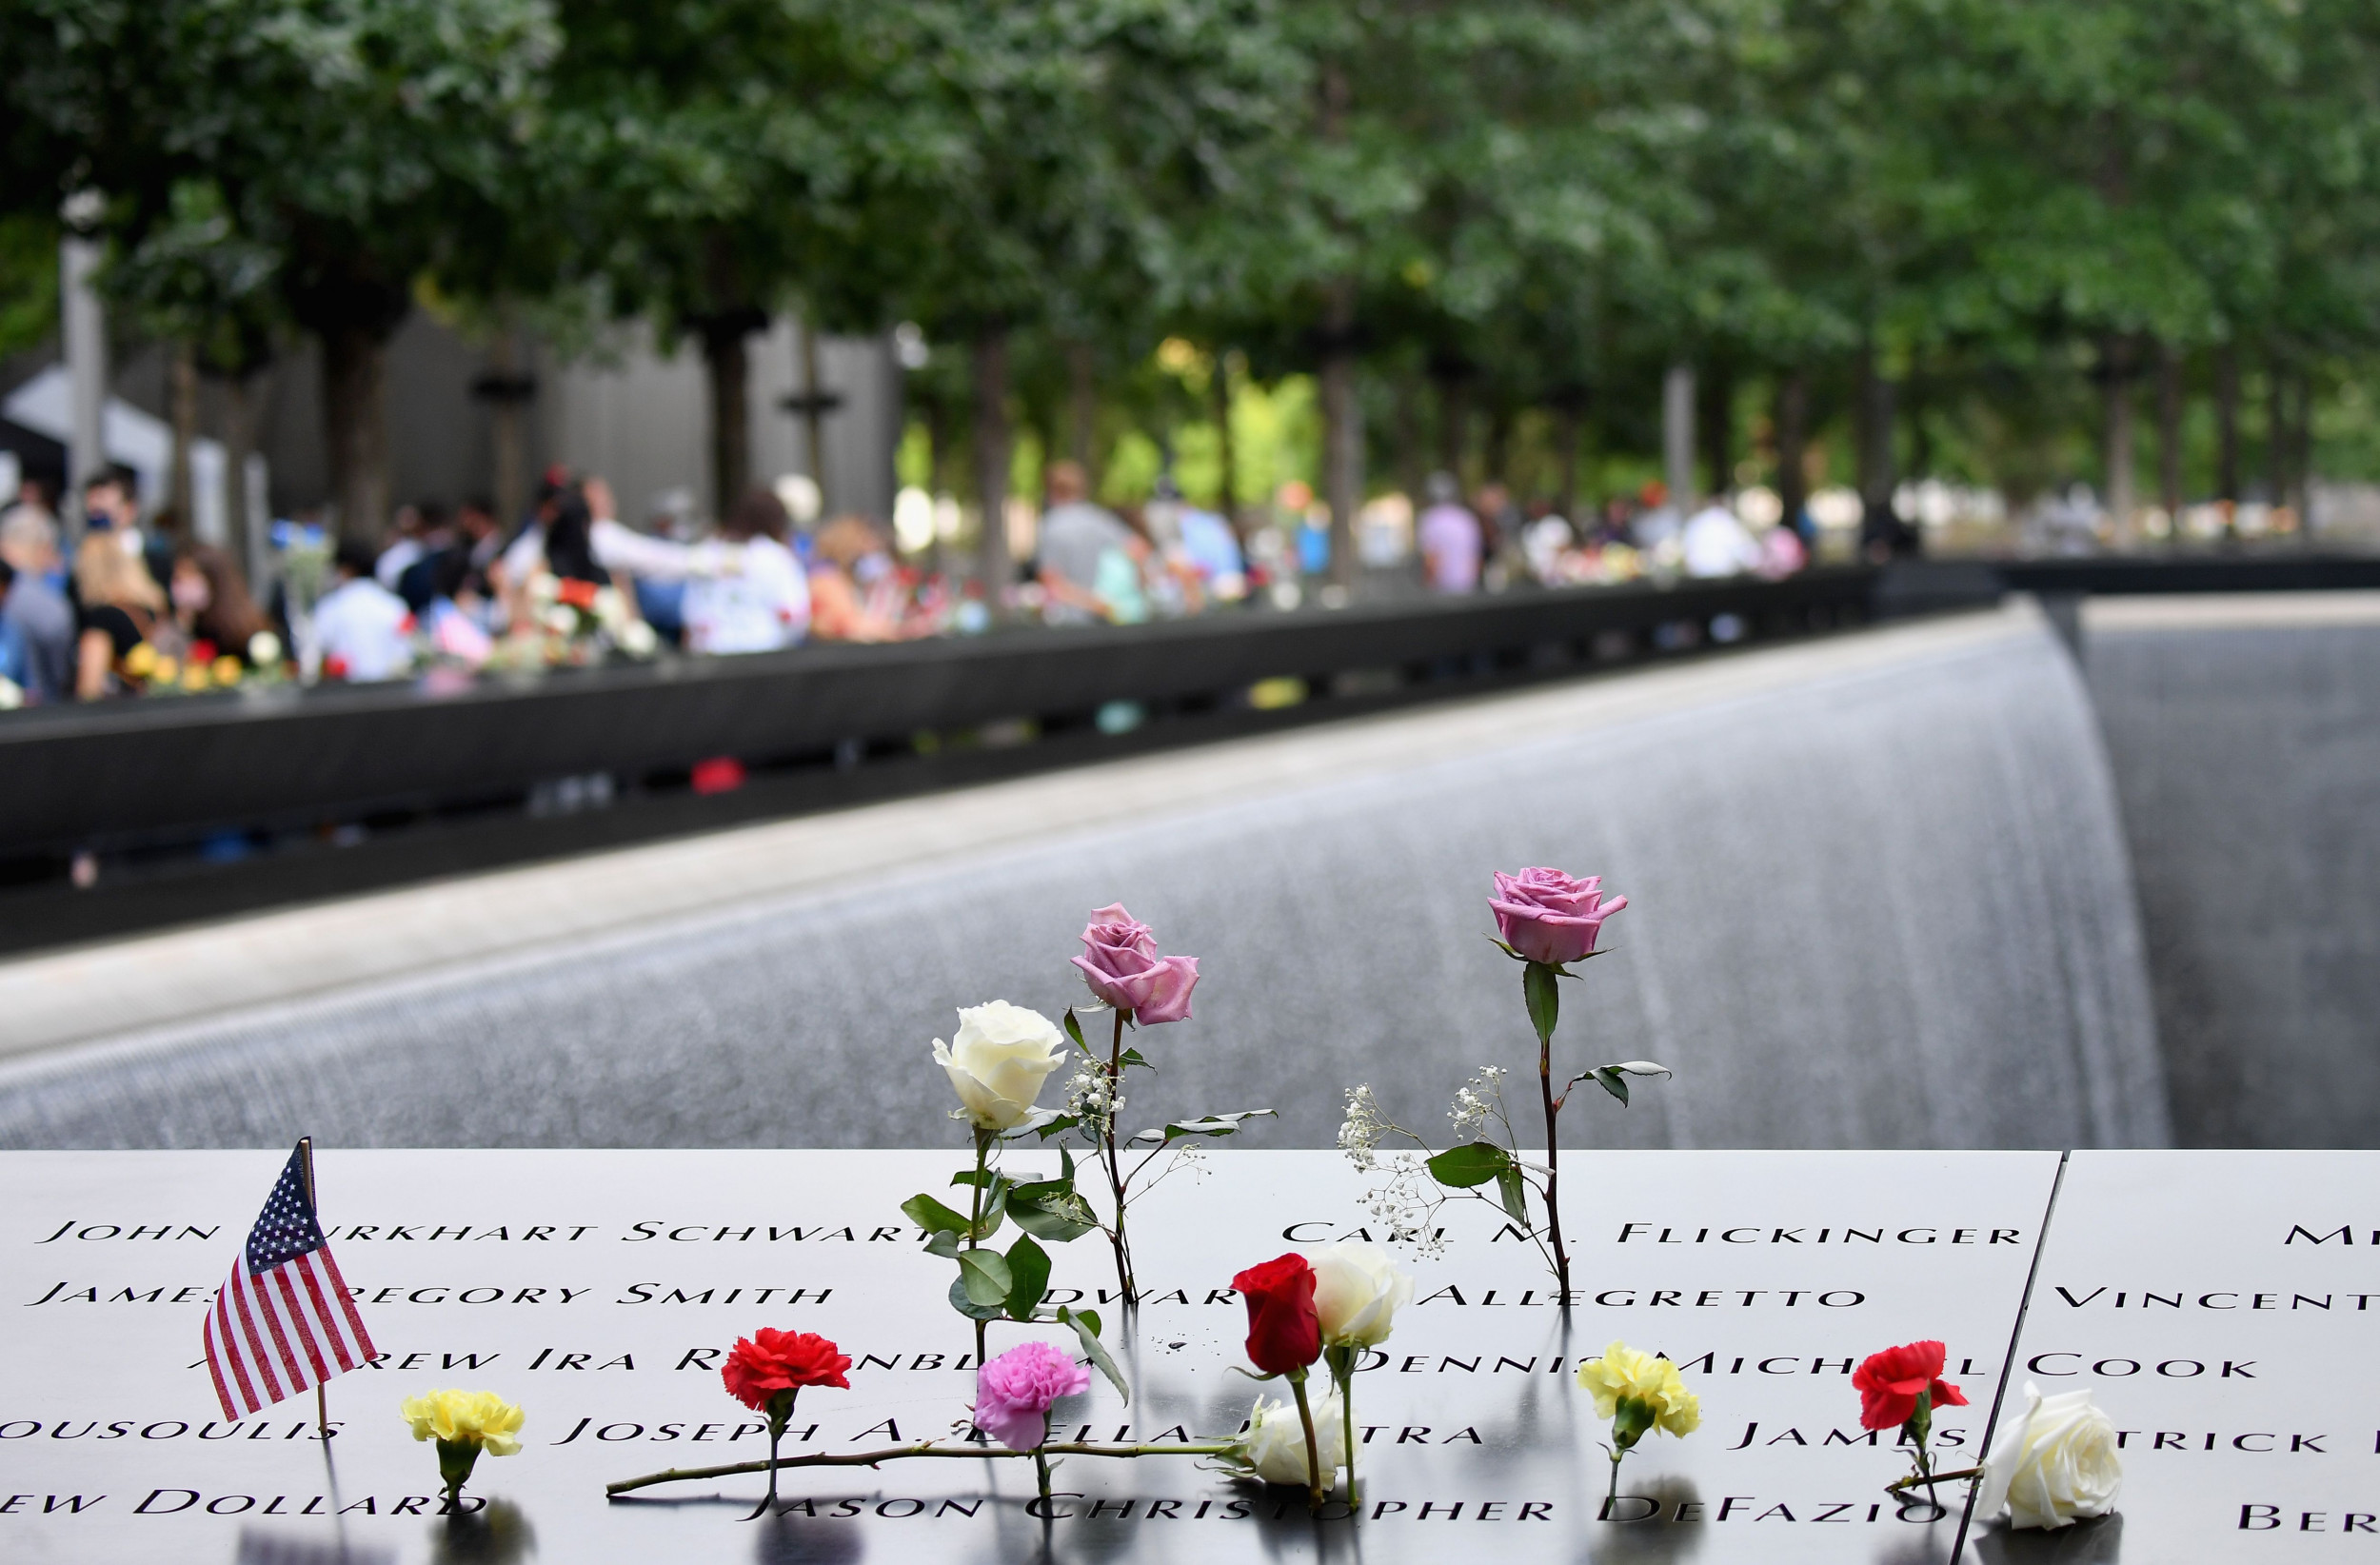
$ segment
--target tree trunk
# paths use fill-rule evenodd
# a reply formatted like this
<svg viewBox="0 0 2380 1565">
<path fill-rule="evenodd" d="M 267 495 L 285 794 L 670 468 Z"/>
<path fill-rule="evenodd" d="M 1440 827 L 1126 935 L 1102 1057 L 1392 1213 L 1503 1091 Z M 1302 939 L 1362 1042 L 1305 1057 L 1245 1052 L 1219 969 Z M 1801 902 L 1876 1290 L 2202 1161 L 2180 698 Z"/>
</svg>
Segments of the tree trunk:
<svg viewBox="0 0 2380 1565">
<path fill-rule="evenodd" d="M 1232 427 L 1232 393 L 1228 352 L 1220 347 L 1216 351 L 1210 381 L 1210 391 L 1219 442 L 1219 480 L 1218 509 L 1237 538 L 1241 533 L 1237 494 L 1236 446 Z"/>
<path fill-rule="evenodd" d="M 1499 403 L 1492 408 L 1489 417 L 1483 458 L 1484 476 L 1487 482 L 1510 489 L 1510 451 L 1514 419 L 1511 408 Z"/>
<path fill-rule="evenodd" d="M 1706 378 L 1704 387 L 1703 433 L 1710 471 L 1710 495 L 1724 496 L 1733 488 L 1732 420 L 1734 388 L 1731 370 L 1722 363 L 1715 363 Z"/>
<path fill-rule="evenodd" d="M 169 408 L 173 441 L 169 480 L 169 502 L 187 539 L 194 539 L 196 515 L 192 447 L 198 432 L 199 401 L 197 358 L 190 343 L 180 340 L 173 345 L 169 369 Z"/>
<path fill-rule="evenodd" d="M 2229 507 L 2235 506 L 2240 497 L 2239 464 L 2239 383 L 2237 355 L 2234 346 L 2227 342 L 2215 349 L 2214 369 L 2217 431 L 2216 497 Z M 2227 529 L 2231 521 L 2227 509 Z"/>
<path fill-rule="evenodd" d="M 1094 497 L 1101 491 L 1097 442 L 1098 391 L 1095 351 L 1089 343 L 1070 343 L 1066 348 L 1069 408 L 1068 447 L 1070 457 L 1084 469 L 1088 490 Z M 1220 355 L 1216 363 L 1215 376 L 1221 376 Z"/>
<path fill-rule="evenodd" d="M 749 486 L 748 319 L 739 311 L 707 322 L 702 331 L 708 382 L 714 518 L 724 518 Z"/>
<path fill-rule="evenodd" d="M 829 474 L 823 423 L 829 409 L 829 394 L 823 385 L 820 358 L 819 334 L 814 320 L 806 315 L 798 320 L 803 375 L 802 411 L 803 419 L 804 451 L 809 476 L 818 490 L 822 517 L 832 515 L 835 509 L 829 496 Z"/>
<path fill-rule="evenodd" d="M 1808 383 L 1805 372 L 1796 369 L 1787 372 L 1777 385 L 1775 415 L 1777 455 L 1777 489 L 1784 525 L 1798 530 L 1800 516 L 1807 503 Z"/>
<path fill-rule="evenodd" d="M 252 515 L 262 496 L 250 496 L 248 468 L 256 445 L 256 397 L 252 377 L 232 375 L 223 379 L 222 418 L 226 465 L 225 496 L 228 547 L 262 601 L 265 558 L 262 540 Z"/>
<path fill-rule="evenodd" d="M 2286 403 L 2287 373 L 2277 352 L 2267 356 L 2265 471 L 2268 504 L 2275 507 L 2286 505 L 2290 490 L 2288 421 Z"/>
<path fill-rule="evenodd" d="M 1014 584 L 1015 569 L 1005 525 L 1005 503 L 1010 485 L 1011 438 L 1008 411 L 1007 331 L 1004 326 L 993 325 L 979 330 L 973 346 L 973 451 L 982 518 L 977 571 L 986 605 L 996 619 L 1003 617 L 1006 591 Z"/>
<path fill-rule="evenodd" d="M 1325 287 L 1319 394 L 1323 424 L 1322 480 L 1330 514 L 1329 572 L 1335 585 L 1351 591 L 1357 573 L 1353 532 L 1361 490 L 1363 440 L 1356 384 L 1354 280 L 1341 276 Z M 1343 142 L 1351 95 L 1349 79 L 1340 61 L 1325 58 L 1319 70 L 1319 129 L 1323 142 Z"/>
<path fill-rule="evenodd" d="M 1356 358 L 1341 325 L 1325 351 L 1320 366 L 1320 398 L 1324 430 L 1323 471 L 1325 500 L 1330 511 L 1329 573 L 1334 584 L 1351 588 L 1356 579 L 1354 527 L 1361 492 L 1362 431 L 1356 385 Z M 1334 306 L 1334 319 L 1343 321 L 1353 312 L 1342 306 L 1350 290 L 1342 287 L 1335 290 L 1342 304 Z"/>
<path fill-rule="evenodd" d="M 2292 458 L 2291 466 L 2296 491 L 2295 504 L 2298 515 L 2301 539 L 2311 544 L 2314 525 L 2313 481 L 2314 390 L 2311 371 L 2301 370 L 2295 378 L 2297 416 L 2293 426 Z"/>
<path fill-rule="evenodd" d="M 1894 446 L 1895 387 L 1878 369 L 1873 343 L 1863 343 L 1856 359 L 1857 400 L 1856 412 L 1857 480 L 1862 505 L 1862 550 L 1873 557 L 1903 552 L 1904 530 L 1892 506 L 1897 481 Z"/>
<path fill-rule="evenodd" d="M 1565 395 L 1554 407 L 1557 471 L 1556 503 L 1560 515 L 1572 524 L 1575 536 L 1584 543 L 1589 530 L 1578 510 L 1579 448 L 1583 425 L 1581 400 L 1576 395 Z"/>
<path fill-rule="evenodd" d="M 1432 371 L 1438 389 L 1438 468 L 1456 477 L 1458 483 L 1467 488 L 1466 466 L 1471 418 L 1467 371 L 1458 366 L 1439 366 Z"/>
<path fill-rule="evenodd" d="M 2181 352 L 2171 340 L 2158 343 L 2157 404 L 2159 503 L 2168 517 L 2169 540 L 2178 541 L 2181 536 L 2181 520 L 2184 502 L 2182 453 L 2181 446 L 2184 393 Z"/>
<path fill-rule="evenodd" d="M 388 525 L 390 484 L 386 406 L 387 334 L 349 323 L 322 330 L 323 413 L 338 536 L 376 545 Z"/>
<path fill-rule="evenodd" d="M 1662 417 L 1663 471 L 1668 503 L 1681 518 L 1692 512 L 1695 482 L 1695 372 L 1691 366 L 1681 361 L 1667 367 L 1663 384 Z"/>
<path fill-rule="evenodd" d="M 2103 432 L 2104 498 L 2112 525 L 2120 533 L 2129 526 L 2136 501 L 2136 484 L 2131 345 L 2121 337 L 2111 334 L 2102 338 L 2099 353 L 2104 410 Z"/>
<path fill-rule="evenodd" d="M 503 526 L 512 526 L 527 512 L 529 495 L 524 413 L 517 338 L 508 307 L 503 313 L 488 350 L 488 384 L 491 395 L 490 430 L 496 516 Z"/>
</svg>

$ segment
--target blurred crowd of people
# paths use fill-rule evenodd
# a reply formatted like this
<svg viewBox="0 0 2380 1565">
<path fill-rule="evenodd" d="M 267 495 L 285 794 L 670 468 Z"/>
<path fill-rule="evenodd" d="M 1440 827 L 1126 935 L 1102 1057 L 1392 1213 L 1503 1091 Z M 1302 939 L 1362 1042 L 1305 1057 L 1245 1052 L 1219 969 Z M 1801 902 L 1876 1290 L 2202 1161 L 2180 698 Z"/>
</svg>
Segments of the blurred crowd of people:
<svg viewBox="0 0 2380 1565">
<path fill-rule="evenodd" d="M 1081 466 L 1061 460 L 1044 470 L 1046 501 L 1017 541 L 1030 544 L 996 605 L 940 545 L 903 559 L 886 529 L 857 514 L 797 527 L 781 488 L 754 488 L 698 537 L 664 518 L 631 528 L 603 477 L 548 470 L 529 513 L 508 528 L 486 501 L 405 505 L 389 537 L 374 544 L 288 522 L 273 525 L 273 580 L 260 595 L 227 550 L 187 538 L 169 511 L 144 519 L 129 474 L 108 473 L 86 484 L 70 559 L 50 493 L 31 482 L 0 519 L 0 703 L 16 704 L 202 691 L 283 680 L 367 682 L 650 659 L 672 647 L 702 654 L 767 653 L 812 640 L 880 642 L 982 631 L 998 618 L 1056 625 L 1127 624 L 1249 604 L 1291 608 L 1331 565 L 1328 518 L 1302 484 L 1240 518 L 1188 503 L 1167 477 L 1145 503 L 1113 508 L 1096 503 Z M 1450 473 L 1429 478 L 1418 512 L 1399 494 L 1368 505 L 1355 536 L 1361 563 L 1438 595 L 1623 582 L 1644 577 L 1787 576 L 1809 561 L 1808 518 L 1746 520 L 1723 498 L 1681 513 L 1656 484 L 1571 520 L 1544 502 L 1523 507 L 1497 484 L 1467 496 Z"/>
</svg>

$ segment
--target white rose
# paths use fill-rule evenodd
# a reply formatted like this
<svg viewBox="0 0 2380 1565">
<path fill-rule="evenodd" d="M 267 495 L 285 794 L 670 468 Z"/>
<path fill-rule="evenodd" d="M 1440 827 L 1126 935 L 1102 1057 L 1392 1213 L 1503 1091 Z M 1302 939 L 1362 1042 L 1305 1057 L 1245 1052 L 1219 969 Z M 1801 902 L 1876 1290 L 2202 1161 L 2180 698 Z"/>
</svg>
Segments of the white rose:
<svg viewBox="0 0 2380 1565">
<path fill-rule="evenodd" d="M 1390 1335 L 1394 1314 L 1413 1298 L 1414 1278 L 1398 1270 L 1388 1250 L 1362 1240 L 1340 1240 L 1308 1258 L 1316 1277 L 1315 1303 L 1324 1345 L 1375 1347 Z"/>
<path fill-rule="evenodd" d="M 933 1040 L 934 1060 L 944 1068 L 964 1107 L 964 1117 L 981 1129 L 1012 1130 L 1030 1117 L 1043 1081 L 1061 1063 L 1065 1039 L 1057 1026 L 1041 1014 L 1000 1000 L 960 1010 L 961 1024 L 951 1044 Z"/>
<path fill-rule="evenodd" d="M 2123 1476 L 2112 1421 L 2095 1406 L 2089 1389 L 2046 1397 L 2029 1381 L 2025 1387 L 2026 1406 L 2004 1418 L 1986 1456 L 1977 1515 L 1989 1519 L 2006 1506 L 2013 1528 L 2056 1529 L 2110 1512 Z"/>
<path fill-rule="evenodd" d="M 1250 1413 L 1250 1427 L 1236 1438 L 1233 1449 L 1222 1460 L 1235 1469 L 1269 1482 L 1306 1486 L 1309 1468 L 1304 1431 L 1293 1400 L 1272 1401 L 1259 1395 Z M 1341 1403 L 1335 1389 L 1315 1397 L 1318 1386 L 1309 1386 L 1309 1398 L 1316 1426 L 1317 1451 L 1322 1470 L 1320 1482 L 1329 1485 L 1345 1458 Z"/>
</svg>

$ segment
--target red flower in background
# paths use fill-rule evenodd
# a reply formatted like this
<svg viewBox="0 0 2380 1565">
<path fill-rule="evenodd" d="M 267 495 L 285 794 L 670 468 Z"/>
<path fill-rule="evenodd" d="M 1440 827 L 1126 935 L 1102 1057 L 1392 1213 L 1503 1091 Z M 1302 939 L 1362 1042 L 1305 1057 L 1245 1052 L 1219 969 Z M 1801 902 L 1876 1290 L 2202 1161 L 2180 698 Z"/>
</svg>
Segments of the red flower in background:
<svg viewBox="0 0 2380 1565">
<path fill-rule="evenodd" d="M 765 1412 L 774 1396 L 811 1385 L 849 1389 L 844 1374 L 852 1362 L 832 1341 L 813 1334 L 761 1328 L 750 1337 L 737 1340 L 722 1372 L 726 1392 L 754 1410 Z"/>
<path fill-rule="evenodd" d="M 564 579 L 559 581 L 557 590 L 558 601 L 566 605 L 589 612 L 594 610 L 598 589 L 596 583 L 576 579 Z"/>
<path fill-rule="evenodd" d="M 1239 1273 L 1232 1281 L 1248 1305 L 1250 1328 L 1245 1349 L 1252 1363 L 1267 1375 L 1280 1375 L 1311 1365 L 1321 1355 L 1320 1331 L 1315 1300 L 1317 1280 L 1311 1266 L 1301 1256 L 1291 1253 Z"/>
<path fill-rule="evenodd" d="M 1868 1357 L 1854 1374 L 1853 1382 L 1862 1398 L 1862 1427 L 1876 1431 L 1899 1428 L 1914 1415 L 1918 1394 L 1930 1392 L 1932 1407 L 1968 1405 L 1958 1387 L 1939 1378 L 1946 1364 L 1946 1346 L 1940 1341 L 1923 1340 L 1885 1350 Z"/>
</svg>

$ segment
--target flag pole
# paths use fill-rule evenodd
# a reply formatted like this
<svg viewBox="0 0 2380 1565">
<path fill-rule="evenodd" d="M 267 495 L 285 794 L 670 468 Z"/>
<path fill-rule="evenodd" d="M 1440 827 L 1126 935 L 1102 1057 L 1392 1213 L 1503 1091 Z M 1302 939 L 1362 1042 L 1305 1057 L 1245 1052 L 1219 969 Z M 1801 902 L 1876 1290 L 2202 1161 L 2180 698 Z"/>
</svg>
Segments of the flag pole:
<svg viewBox="0 0 2380 1565">
<path fill-rule="evenodd" d="M 298 1144 L 302 1179 L 308 1207 L 319 1224 L 319 1215 L 311 1137 L 301 1137 Z M 328 1439 L 326 1384 L 322 1381 L 316 1381 L 318 1432 L 327 1448 Z"/>
</svg>

